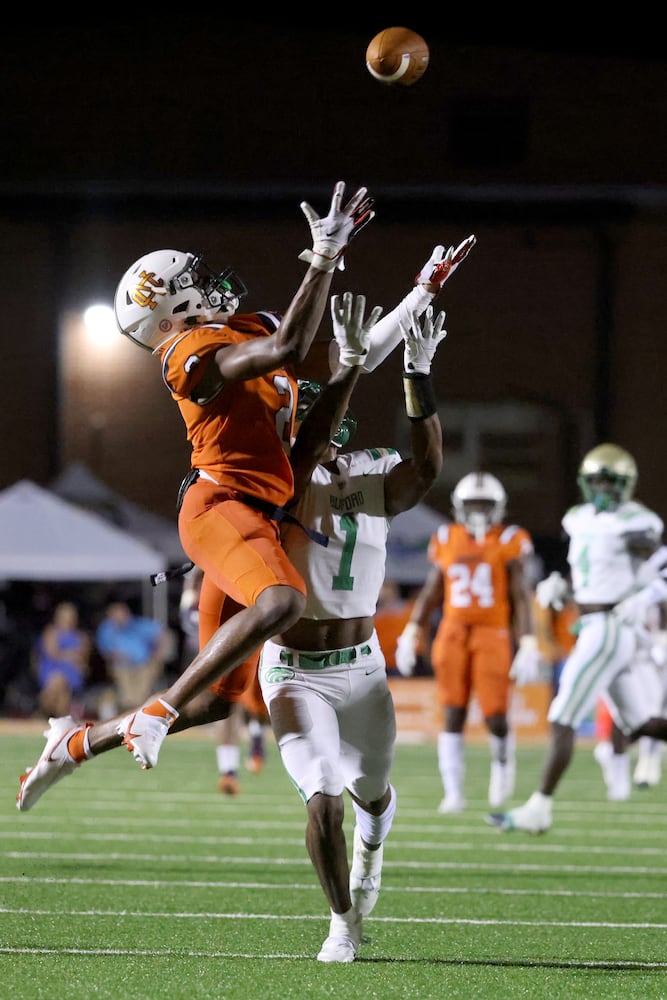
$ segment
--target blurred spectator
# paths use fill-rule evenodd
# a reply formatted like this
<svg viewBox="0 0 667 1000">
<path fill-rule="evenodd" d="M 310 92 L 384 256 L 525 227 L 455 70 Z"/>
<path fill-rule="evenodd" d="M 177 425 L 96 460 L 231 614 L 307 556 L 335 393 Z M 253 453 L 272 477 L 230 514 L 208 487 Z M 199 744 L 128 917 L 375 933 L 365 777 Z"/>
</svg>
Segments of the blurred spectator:
<svg viewBox="0 0 667 1000">
<path fill-rule="evenodd" d="M 51 619 L 41 632 L 36 650 L 36 669 L 39 692 L 38 697 L 39 710 L 46 718 L 70 715 L 73 697 L 83 692 L 88 672 L 91 643 L 88 634 L 79 628 L 79 611 L 72 602 L 60 602 L 55 607 Z"/>
<path fill-rule="evenodd" d="M 134 614 L 128 604 L 115 601 L 108 606 L 105 617 L 98 627 L 96 634 L 96 646 L 105 660 L 108 673 L 114 684 L 118 711 L 123 711 L 144 703 L 159 687 L 165 666 L 173 651 L 173 638 L 171 632 L 159 622 Z"/>
</svg>

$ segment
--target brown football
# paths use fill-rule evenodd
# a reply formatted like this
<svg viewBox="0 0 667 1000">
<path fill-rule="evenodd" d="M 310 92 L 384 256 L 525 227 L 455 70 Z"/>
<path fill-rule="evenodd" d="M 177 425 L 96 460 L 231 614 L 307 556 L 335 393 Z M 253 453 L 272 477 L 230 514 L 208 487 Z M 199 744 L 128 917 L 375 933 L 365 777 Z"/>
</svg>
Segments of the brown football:
<svg viewBox="0 0 667 1000">
<path fill-rule="evenodd" d="M 411 86 L 421 78 L 429 64 L 429 48 L 423 37 L 410 29 L 403 27 L 390 27 L 379 32 L 369 43 L 366 53 L 366 67 L 373 78 L 384 84 L 392 85 Z"/>
</svg>

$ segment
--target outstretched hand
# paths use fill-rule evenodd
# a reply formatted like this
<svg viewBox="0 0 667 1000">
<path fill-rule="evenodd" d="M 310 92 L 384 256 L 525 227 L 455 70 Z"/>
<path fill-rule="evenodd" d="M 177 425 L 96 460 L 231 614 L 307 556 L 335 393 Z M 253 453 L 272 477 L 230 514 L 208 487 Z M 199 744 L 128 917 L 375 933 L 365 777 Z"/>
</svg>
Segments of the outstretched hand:
<svg viewBox="0 0 667 1000">
<path fill-rule="evenodd" d="M 342 200 L 346 184 L 340 180 L 335 186 L 328 214 L 321 219 L 308 202 L 302 202 L 300 206 L 309 224 L 313 241 L 313 249 L 306 249 L 299 254 L 299 259 L 305 261 L 319 270 L 330 271 L 335 269 L 344 270 L 343 255 L 351 239 L 359 233 L 375 216 L 373 209 L 374 199 L 369 196 L 366 187 L 359 188 L 346 206 L 342 208 Z"/>
<path fill-rule="evenodd" d="M 367 319 L 364 319 L 366 300 L 365 295 L 346 292 L 341 295 L 334 295 L 331 299 L 331 312 L 334 337 L 338 346 L 338 356 L 340 364 L 349 367 L 362 365 L 368 354 L 372 329 L 382 313 L 382 306 L 374 306 Z"/>
<path fill-rule="evenodd" d="M 459 265 L 467 256 L 475 244 L 477 239 L 474 235 L 470 235 L 455 248 L 451 247 L 445 252 L 444 246 L 440 245 L 435 247 L 429 259 L 417 275 L 415 279 L 415 284 L 422 284 L 434 286 L 431 291 L 439 292 L 447 279 L 452 275 Z"/>
<path fill-rule="evenodd" d="M 434 323 L 433 318 L 433 307 L 429 305 L 422 317 L 421 325 L 418 317 L 415 313 L 411 313 L 409 326 L 401 321 L 400 326 L 404 341 L 404 371 L 413 374 L 429 374 L 432 362 L 437 346 L 447 335 L 444 325 L 446 315 L 444 311 L 439 312 Z"/>
</svg>

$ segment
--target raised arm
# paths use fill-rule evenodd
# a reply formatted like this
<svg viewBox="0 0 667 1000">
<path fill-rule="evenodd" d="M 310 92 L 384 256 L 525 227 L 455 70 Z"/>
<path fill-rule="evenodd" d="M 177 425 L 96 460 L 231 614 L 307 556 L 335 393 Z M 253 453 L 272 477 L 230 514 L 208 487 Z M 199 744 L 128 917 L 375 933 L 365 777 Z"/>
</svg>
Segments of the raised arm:
<svg viewBox="0 0 667 1000">
<path fill-rule="evenodd" d="M 437 346 L 447 335 L 444 328 L 445 312 L 440 312 L 434 322 L 433 309 L 429 305 L 421 323 L 415 315 L 411 315 L 409 324 L 401 325 L 404 344 L 404 364 L 403 381 L 407 416 L 410 420 L 412 457 L 406 459 L 392 469 L 385 478 L 385 505 L 387 514 L 392 516 L 412 507 L 424 497 L 441 471 L 443 461 L 442 432 L 430 375 L 431 365 Z"/>
<path fill-rule="evenodd" d="M 393 310 L 380 319 L 374 329 L 367 357 L 363 366 L 363 373 L 370 373 L 381 364 L 402 340 L 401 325 L 406 326 L 410 324 L 412 315 L 420 318 L 447 281 L 470 252 L 476 242 L 476 236 L 470 235 L 455 248 L 451 247 L 445 252 L 444 246 L 439 245 L 434 248 L 429 259 L 420 270 L 415 279 L 414 287 Z"/>
<path fill-rule="evenodd" d="M 331 312 L 334 336 L 338 349 L 338 365 L 328 382 L 309 408 L 299 427 L 290 458 L 295 480 L 294 494 L 295 500 L 299 498 L 315 467 L 323 459 L 346 412 L 364 360 L 367 355 L 371 332 L 381 313 L 381 307 L 375 306 L 365 318 L 365 296 L 347 292 L 340 296 L 333 296 L 331 300 Z"/>
<path fill-rule="evenodd" d="M 214 357 L 219 371 L 226 381 L 241 381 L 259 376 L 288 364 L 296 364 L 304 360 L 319 328 L 327 303 L 334 271 L 342 267 L 344 254 L 350 242 L 374 217 L 373 202 L 365 187 L 359 188 L 347 204 L 342 206 L 345 182 L 338 182 L 335 187 L 328 214 L 321 219 L 307 202 L 300 204 L 311 229 L 313 248 L 300 253 L 299 259 L 306 260 L 310 265 L 274 336 L 222 347 Z"/>
</svg>

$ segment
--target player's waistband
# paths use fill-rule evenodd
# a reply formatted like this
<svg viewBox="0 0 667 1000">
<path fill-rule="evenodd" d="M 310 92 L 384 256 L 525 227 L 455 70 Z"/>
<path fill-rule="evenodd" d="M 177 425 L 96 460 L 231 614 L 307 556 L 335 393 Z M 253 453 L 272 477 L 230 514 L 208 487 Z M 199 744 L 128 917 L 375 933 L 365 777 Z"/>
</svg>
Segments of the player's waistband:
<svg viewBox="0 0 667 1000">
<path fill-rule="evenodd" d="M 321 670 L 329 667 L 355 663 L 373 654 L 378 641 L 375 634 L 365 642 L 355 646 L 325 651 L 305 651 L 293 649 L 270 642 L 265 643 L 262 659 L 264 663 L 270 660 L 288 667 L 296 667 L 303 670 Z"/>
</svg>

